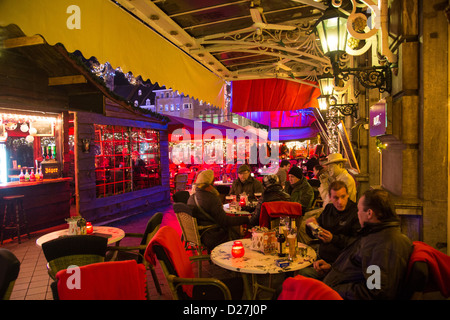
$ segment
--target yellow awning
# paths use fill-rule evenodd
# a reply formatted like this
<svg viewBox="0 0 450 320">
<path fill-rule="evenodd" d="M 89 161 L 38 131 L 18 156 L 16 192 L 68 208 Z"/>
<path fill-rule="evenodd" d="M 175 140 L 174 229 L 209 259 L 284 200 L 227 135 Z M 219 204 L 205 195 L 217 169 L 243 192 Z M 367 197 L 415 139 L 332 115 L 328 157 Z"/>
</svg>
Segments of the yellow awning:
<svg viewBox="0 0 450 320">
<path fill-rule="evenodd" d="M 100 63 L 109 62 L 113 68 L 121 67 L 123 72 L 132 72 L 134 76 L 140 75 L 144 79 L 173 89 L 195 98 L 220 107 L 224 107 L 224 99 L 223 95 L 224 81 L 201 65 L 175 46 L 126 12 L 111 1 L 103 0 L 0 0 L 0 26 L 15 24 L 28 36 L 41 35 L 51 45 L 61 42 L 69 53 L 79 49 L 86 58 L 95 56 Z"/>
</svg>

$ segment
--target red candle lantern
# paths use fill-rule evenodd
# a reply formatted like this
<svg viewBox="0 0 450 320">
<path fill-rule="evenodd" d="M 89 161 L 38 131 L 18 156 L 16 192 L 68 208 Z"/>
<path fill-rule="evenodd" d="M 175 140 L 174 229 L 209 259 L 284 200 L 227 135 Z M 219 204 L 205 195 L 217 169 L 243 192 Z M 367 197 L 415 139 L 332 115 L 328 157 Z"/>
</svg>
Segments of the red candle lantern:
<svg viewBox="0 0 450 320">
<path fill-rule="evenodd" d="M 91 223 L 92 222 L 86 222 L 86 233 L 88 234 L 92 234 L 93 232 L 93 227 Z"/>
<path fill-rule="evenodd" d="M 242 207 L 246 206 L 246 202 L 245 197 L 241 197 L 240 199 L 240 203 L 239 203 L 241 207 Z"/>
<path fill-rule="evenodd" d="M 244 247 L 241 241 L 235 241 L 232 246 L 232 255 L 233 257 L 238 258 L 242 257 L 244 255 L 245 251 Z"/>
</svg>

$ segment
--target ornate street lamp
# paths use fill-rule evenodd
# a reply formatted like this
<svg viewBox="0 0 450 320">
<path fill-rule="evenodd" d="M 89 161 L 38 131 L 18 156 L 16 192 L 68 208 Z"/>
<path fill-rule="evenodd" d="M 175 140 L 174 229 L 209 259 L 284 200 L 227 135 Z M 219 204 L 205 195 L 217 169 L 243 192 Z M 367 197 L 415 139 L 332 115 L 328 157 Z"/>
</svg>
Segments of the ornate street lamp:
<svg viewBox="0 0 450 320">
<path fill-rule="evenodd" d="M 352 115 L 353 117 L 357 117 L 357 109 L 358 105 L 357 103 L 339 104 L 337 103 L 337 99 L 334 95 L 336 86 L 334 86 L 334 80 L 335 80 L 331 74 L 322 75 L 319 79 L 319 85 L 321 92 L 321 96 L 317 99 L 319 99 L 319 105 L 321 110 L 328 110 L 333 109 L 340 112 L 343 116 L 348 116 Z"/>
<path fill-rule="evenodd" d="M 341 61 L 347 54 L 345 50 L 347 43 L 347 19 L 346 15 L 334 7 L 330 6 L 324 13 L 322 17 L 318 19 L 315 26 L 315 30 L 320 40 L 324 54 L 330 58 L 335 85 L 339 85 L 343 81 L 348 81 L 350 75 L 355 76 L 362 85 L 367 88 L 376 88 L 381 92 L 385 91 L 390 92 L 392 85 L 392 75 L 389 65 L 354 68 L 345 68 Z"/>
</svg>

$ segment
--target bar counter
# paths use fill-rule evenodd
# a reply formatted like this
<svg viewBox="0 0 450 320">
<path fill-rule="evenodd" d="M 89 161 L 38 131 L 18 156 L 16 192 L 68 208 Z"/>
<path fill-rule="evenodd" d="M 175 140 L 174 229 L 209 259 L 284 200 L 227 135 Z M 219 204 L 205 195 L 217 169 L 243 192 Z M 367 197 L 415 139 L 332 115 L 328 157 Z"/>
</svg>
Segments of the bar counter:
<svg viewBox="0 0 450 320">
<path fill-rule="evenodd" d="M 43 181 L 29 182 L 19 182 L 17 181 L 0 184 L 0 196 L 1 204 L 0 211 L 1 221 L 3 221 L 4 207 L 3 197 L 14 195 L 25 195 L 23 203 L 29 226 L 30 231 L 34 231 L 66 223 L 64 220 L 70 216 L 70 200 L 71 196 L 70 187 L 70 182 L 73 178 L 58 178 L 56 179 L 44 179 Z M 9 236 L 7 233 L 5 236 Z"/>
</svg>

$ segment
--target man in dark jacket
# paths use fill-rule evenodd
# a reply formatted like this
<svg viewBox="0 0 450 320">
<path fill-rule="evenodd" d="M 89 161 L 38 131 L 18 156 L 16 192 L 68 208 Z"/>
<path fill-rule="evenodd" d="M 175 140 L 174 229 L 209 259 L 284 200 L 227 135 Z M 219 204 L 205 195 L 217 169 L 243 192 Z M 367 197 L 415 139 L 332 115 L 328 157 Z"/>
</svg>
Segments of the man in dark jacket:
<svg viewBox="0 0 450 320">
<path fill-rule="evenodd" d="M 339 181 L 334 181 L 329 188 L 329 193 L 331 202 L 326 206 L 321 214 L 317 219 L 313 217 L 306 220 L 306 225 L 312 222 L 320 227 L 320 231 L 317 236 L 320 243 L 318 247 L 318 256 L 330 264 L 334 262 L 339 255 L 356 236 L 360 226 L 357 213 L 358 209 L 356 203 L 350 200 L 345 182 Z M 312 266 L 311 268 L 306 268 L 301 271 L 302 275 L 308 276 L 316 278 L 321 278 Z M 314 238 L 311 228 L 306 227 L 306 232 L 310 238 Z"/>
<path fill-rule="evenodd" d="M 249 200 L 252 201 L 257 198 L 253 195 L 256 193 L 263 193 L 263 187 L 261 183 L 256 179 L 250 175 L 250 169 L 245 163 L 239 167 L 238 172 L 238 179 L 234 180 L 234 181 L 230 190 L 230 195 L 236 195 L 238 198 L 244 191 L 247 195 Z"/>
<path fill-rule="evenodd" d="M 360 199 L 358 203 L 358 218 L 362 228 L 359 232 L 356 240 L 347 247 L 338 257 L 335 262 L 331 265 L 322 260 L 314 261 L 314 266 L 318 272 L 328 273 L 322 281 L 336 291 L 345 299 L 359 300 L 380 299 L 393 299 L 397 298 L 406 275 L 407 266 L 412 249 L 412 241 L 401 233 L 399 220 L 395 212 L 388 193 L 383 190 L 368 190 Z"/>
<path fill-rule="evenodd" d="M 279 182 L 279 179 L 277 175 L 266 175 L 263 180 L 264 191 L 261 198 L 258 202 L 250 220 L 250 226 L 254 226 L 259 225 L 259 220 L 262 204 L 262 203 L 266 202 L 279 201 L 290 201 L 290 195 L 283 191 L 282 187 Z"/>
<path fill-rule="evenodd" d="M 288 176 L 288 181 L 286 181 L 286 185 L 285 190 L 290 196 L 292 202 L 297 202 L 301 204 L 303 212 L 307 212 L 311 207 L 314 199 L 314 190 L 303 175 L 302 170 L 298 167 L 294 165 L 289 171 Z"/>
</svg>

